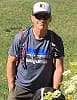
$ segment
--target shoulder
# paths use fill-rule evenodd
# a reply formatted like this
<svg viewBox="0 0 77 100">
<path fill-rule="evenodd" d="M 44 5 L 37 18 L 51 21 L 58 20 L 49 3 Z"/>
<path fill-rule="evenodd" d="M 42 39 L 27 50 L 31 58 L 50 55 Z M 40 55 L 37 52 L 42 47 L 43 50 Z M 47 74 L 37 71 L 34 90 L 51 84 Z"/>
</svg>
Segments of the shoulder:
<svg viewBox="0 0 77 100">
<path fill-rule="evenodd" d="M 25 37 L 28 33 L 28 31 L 29 31 L 31 27 L 24 27 L 26 28 L 22 29 L 16 33 L 15 38 L 15 40 L 19 40 L 18 41 Z"/>
<path fill-rule="evenodd" d="M 55 43 L 60 42 L 64 42 L 63 41 L 60 35 L 58 35 L 60 34 L 53 31 L 49 30 L 48 31 L 49 36 L 50 34 L 51 40 Z"/>
<path fill-rule="evenodd" d="M 51 38 L 51 46 L 54 47 L 54 57 L 59 58 L 60 57 L 64 57 L 64 47 L 62 38 L 56 33 L 52 31 L 49 30 L 49 31 Z"/>
</svg>

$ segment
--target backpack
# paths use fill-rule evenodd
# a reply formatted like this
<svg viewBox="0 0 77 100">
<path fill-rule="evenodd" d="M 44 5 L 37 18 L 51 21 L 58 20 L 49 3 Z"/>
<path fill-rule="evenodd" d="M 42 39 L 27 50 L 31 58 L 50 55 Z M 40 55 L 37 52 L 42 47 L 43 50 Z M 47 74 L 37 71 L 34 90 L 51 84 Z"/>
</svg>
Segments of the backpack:
<svg viewBox="0 0 77 100">
<path fill-rule="evenodd" d="M 28 37 L 29 33 L 29 31 L 31 28 L 32 27 L 28 27 L 23 30 L 19 32 L 20 36 L 19 47 L 19 53 L 16 64 L 17 68 L 20 62 L 21 60 L 21 62 L 23 66 L 23 67 L 27 69 L 26 66 L 26 62 L 25 62 L 24 61 L 26 57 L 25 54 L 25 49 L 27 45 L 26 41 Z M 24 67 L 24 62 L 25 64 L 25 65 Z"/>
</svg>

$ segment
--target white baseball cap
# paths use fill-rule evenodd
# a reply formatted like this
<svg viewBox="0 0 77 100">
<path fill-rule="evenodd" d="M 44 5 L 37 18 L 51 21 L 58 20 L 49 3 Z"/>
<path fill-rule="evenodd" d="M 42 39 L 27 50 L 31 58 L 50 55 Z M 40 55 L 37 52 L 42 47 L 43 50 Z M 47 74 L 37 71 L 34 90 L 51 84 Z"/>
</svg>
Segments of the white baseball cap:
<svg viewBox="0 0 77 100">
<path fill-rule="evenodd" d="M 47 13 L 51 15 L 51 9 L 50 5 L 46 2 L 38 2 L 34 4 L 33 9 L 33 15 L 44 12 L 45 13 Z"/>
</svg>

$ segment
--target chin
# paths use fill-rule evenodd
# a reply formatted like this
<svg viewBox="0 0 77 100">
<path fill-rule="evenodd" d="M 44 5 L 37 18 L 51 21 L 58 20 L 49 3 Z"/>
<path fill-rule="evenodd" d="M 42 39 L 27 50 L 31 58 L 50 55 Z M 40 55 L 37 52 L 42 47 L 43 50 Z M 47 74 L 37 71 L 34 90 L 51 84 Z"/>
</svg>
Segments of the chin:
<svg viewBox="0 0 77 100">
<path fill-rule="evenodd" d="M 46 28 L 42 25 L 40 25 L 39 28 L 40 30 L 44 30 Z"/>
</svg>

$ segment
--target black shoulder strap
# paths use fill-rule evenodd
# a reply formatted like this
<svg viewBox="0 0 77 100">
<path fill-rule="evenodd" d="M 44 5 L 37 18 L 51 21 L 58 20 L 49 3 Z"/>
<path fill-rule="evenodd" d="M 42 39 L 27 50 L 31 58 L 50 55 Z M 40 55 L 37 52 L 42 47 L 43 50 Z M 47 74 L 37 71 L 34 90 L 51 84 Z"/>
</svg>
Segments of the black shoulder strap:
<svg viewBox="0 0 77 100">
<path fill-rule="evenodd" d="M 51 31 L 51 44 L 50 42 L 51 47 L 53 50 L 53 57 L 55 58 L 59 55 L 56 55 L 60 53 L 60 49 L 59 51 L 56 44 L 57 34 L 55 32 Z M 58 42 L 58 41 L 57 40 L 57 42 Z"/>
<path fill-rule="evenodd" d="M 49 35 L 50 39 L 50 51 L 52 58 L 54 55 L 54 50 L 55 46 L 54 41 L 54 32 L 50 30 L 48 30 Z"/>
</svg>

